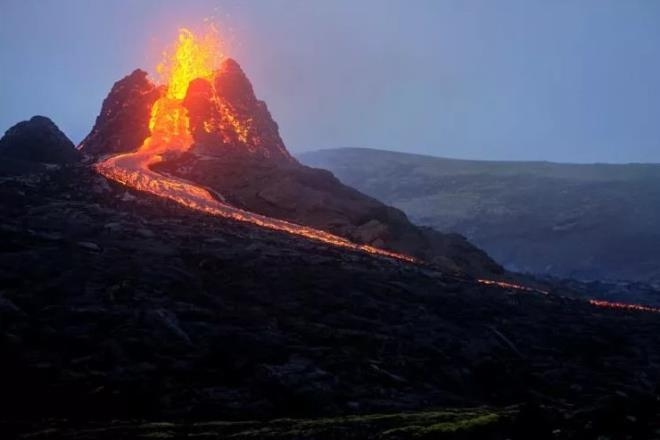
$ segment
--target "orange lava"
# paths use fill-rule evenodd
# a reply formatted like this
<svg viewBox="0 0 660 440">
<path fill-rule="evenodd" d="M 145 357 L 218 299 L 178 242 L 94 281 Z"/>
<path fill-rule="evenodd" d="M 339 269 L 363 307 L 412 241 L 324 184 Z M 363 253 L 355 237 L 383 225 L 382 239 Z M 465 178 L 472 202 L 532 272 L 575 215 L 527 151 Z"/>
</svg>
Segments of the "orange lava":
<svg viewBox="0 0 660 440">
<path fill-rule="evenodd" d="M 636 311 L 649 312 L 656 313 L 660 313 L 660 308 L 648 306 L 637 304 L 616 302 L 612 302 L 603 300 L 590 299 L 589 302 L 592 305 L 603 308 L 608 308 L 617 310 Z"/>
<path fill-rule="evenodd" d="M 533 288 L 527 286 L 511 283 L 499 281 L 484 279 L 477 279 L 478 283 L 486 285 L 492 285 L 507 289 L 510 289 L 526 291 L 541 293 L 546 295 L 550 292 L 544 290 Z"/>
<path fill-rule="evenodd" d="M 412 257 L 367 245 L 358 244 L 324 231 L 238 209 L 215 198 L 203 187 L 176 177 L 162 175 L 152 170 L 151 166 L 164 160 L 164 156 L 170 153 L 178 153 L 188 150 L 194 142 L 189 127 L 189 118 L 183 102 L 189 83 L 196 78 L 212 79 L 215 69 L 223 58 L 217 36 L 211 33 L 198 37 L 186 29 L 181 29 L 174 53 L 158 66 L 158 72 L 166 77 L 167 90 L 152 107 L 149 127 L 151 134 L 136 152 L 115 155 L 97 164 L 95 169 L 102 175 L 130 187 L 172 200 L 186 207 L 213 215 L 247 223 L 347 249 L 410 262 L 417 261 Z M 243 129 L 227 112 L 227 120 L 231 121 L 239 138 L 246 137 Z"/>
<path fill-rule="evenodd" d="M 660 308 L 630 303 L 612 302 L 603 300 L 589 299 L 588 302 L 591 305 L 602 308 L 606 308 L 623 311 L 632 311 L 645 312 L 660 313 Z M 478 279 L 477 282 L 486 285 L 491 285 L 507 289 L 511 289 L 539 293 L 546 295 L 550 293 L 544 290 L 533 288 L 527 286 L 516 284 L 499 281 L 484 279 Z"/>
</svg>

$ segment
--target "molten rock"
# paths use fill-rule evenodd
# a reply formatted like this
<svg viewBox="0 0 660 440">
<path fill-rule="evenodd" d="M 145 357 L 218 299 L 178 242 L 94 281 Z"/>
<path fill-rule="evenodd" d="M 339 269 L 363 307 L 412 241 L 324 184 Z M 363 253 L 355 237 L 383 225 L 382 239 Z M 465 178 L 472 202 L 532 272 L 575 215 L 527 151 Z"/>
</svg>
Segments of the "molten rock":
<svg viewBox="0 0 660 440">
<path fill-rule="evenodd" d="M 238 64 L 233 59 L 226 59 L 216 73 L 213 83 L 201 78 L 191 81 L 183 103 L 189 112 L 190 128 L 194 140 L 193 151 L 215 156 L 238 153 L 280 161 L 294 161 L 287 151 L 278 131 L 278 126 L 272 118 L 265 103 L 257 99 L 249 81 Z M 103 104 L 101 111 L 91 132 L 81 143 L 81 150 L 86 153 L 99 156 L 101 155 L 136 151 L 150 134 L 149 124 L 152 106 L 163 93 L 163 88 L 155 86 L 147 77 L 146 72 L 138 69 L 115 84 Z"/>
</svg>

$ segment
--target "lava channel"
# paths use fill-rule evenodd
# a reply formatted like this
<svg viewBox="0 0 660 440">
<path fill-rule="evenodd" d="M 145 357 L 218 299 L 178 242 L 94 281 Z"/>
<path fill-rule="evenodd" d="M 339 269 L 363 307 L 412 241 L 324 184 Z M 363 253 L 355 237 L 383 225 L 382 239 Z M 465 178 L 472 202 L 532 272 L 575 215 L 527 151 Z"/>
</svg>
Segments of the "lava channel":
<svg viewBox="0 0 660 440">
<path fill-rule="evenodd" d="M 150 165 L 157 163 L 161 160 L 159 156 L 154 157 L 149 153 L 138 151 L 134 153 L 123 154 L 111 157 L 96 165 L 96 170 L 107 178 L 114 180 L 129 187 L 172 200 L 186 207 L 209 214 L 241 222 L 248 223 L 264 228 L 282 232 L 342 248 L 348 249 L 410 262 L 416 261 L 413 257 L 362 244 L 357 244 L 338 236 L 324 231 L 269 217 L 240 209 L 220 201 L 214 197 L 204 188 L 184 180 L 159 174 L 150 169 Z"/>
<path fill-rule="evenodd" d="M 660 313 L 660 308 L 633 303 L 613 302 L 604 300 L 592 299 L 585 300 L 590 305 L 595 307 L 622 311 L 647 312 L 652 313 Z M 538 293 L 545 295 L 549 295 L 548 291 L 517 284 L 487 279 L 476 279 L 479 284 L 495 286 L 506 289 L 517 290 L 527 292 Z"/>
</svg>

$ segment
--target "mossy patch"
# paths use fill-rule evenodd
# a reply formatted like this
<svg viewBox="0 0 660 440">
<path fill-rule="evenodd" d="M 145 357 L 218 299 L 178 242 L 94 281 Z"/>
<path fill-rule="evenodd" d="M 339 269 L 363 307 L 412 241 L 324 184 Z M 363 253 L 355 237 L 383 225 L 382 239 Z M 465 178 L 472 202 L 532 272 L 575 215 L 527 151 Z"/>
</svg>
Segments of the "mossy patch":
<svg viewBox="0 0 660 440">
<path fill-rule="evenodd" d="M 64 423 L 51 426 L 44 430 L 27 433 L 32 439 L 41 440 L 93 438 L 102 439 L 130 438 L 161 439 L 217 438 L 238 440 L 257 439 L 266 439 L 329 440 L 333 439 L 378 440 L 397 440 L 435 438 L 451 439 L 462 438 L 465 433 L 491 433 L 501 429 L 504 422 L 512 419 L 518 411 L 516 407 L 498 409 L 486 408 L 464 408 L 404 413 L 355 415 L 312 419 L 296 419 L 286 418 L 267 421 L 211 421 L 192 423 L 174 423 L 168 422 L 136 423 L 116 421 L 104 426 L 94 425 L 76 428 L 68 426 Z"/>
</svg>

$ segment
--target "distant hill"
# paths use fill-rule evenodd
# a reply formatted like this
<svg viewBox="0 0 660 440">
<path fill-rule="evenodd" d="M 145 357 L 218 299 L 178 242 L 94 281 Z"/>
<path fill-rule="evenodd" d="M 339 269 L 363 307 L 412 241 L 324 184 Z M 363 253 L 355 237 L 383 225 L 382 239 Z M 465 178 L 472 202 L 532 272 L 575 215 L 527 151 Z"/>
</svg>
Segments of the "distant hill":
<svg viewBox="0 0 660 440">
<path fill-rule="evenodd" d="M 404 211 L 416 223 L 431 226 L 440 230 L 460 233 L 485 250 L 499 262 L 512 270 L 584 279 L 623 279 L 660 283 L 660 164 L 564 164 L 544 162 L 497 162 L 449 159 L 369 149 L 345 148 L 304 153 L 297 157 L 305 164 L 330 170 L 343 182 Z"/>
</svg>

